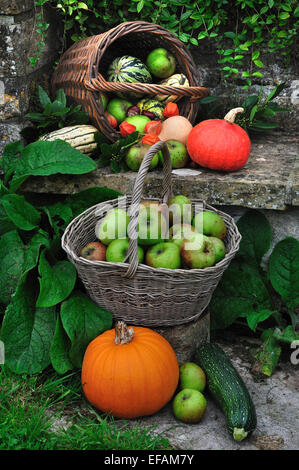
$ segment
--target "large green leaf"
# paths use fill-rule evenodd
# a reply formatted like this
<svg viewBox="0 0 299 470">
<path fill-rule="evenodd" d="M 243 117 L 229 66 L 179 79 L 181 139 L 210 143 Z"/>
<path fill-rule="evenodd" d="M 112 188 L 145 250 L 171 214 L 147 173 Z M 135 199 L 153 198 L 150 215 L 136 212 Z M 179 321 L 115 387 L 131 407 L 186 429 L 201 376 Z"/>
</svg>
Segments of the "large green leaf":
<svg viewBox="0 0 299 470">
<path fill-rule="evenodd" d="M 269 276 L 271 283 L 274 288 L 281 296 L 290 311 L 294 329 L 296 325 L 296 321 L 295 310 L 299 304 L 299 241 L 292 237 L 288 237 L 277 243 L 269 259 Z"/>
<path fill-rule="evenodd" d="M 5 146 L 2 158 L 0 160 L 0 166 L 2 167 L 4 174 L 4 182 L 6 183 L 9 179 L 14 171 L 15 168 L 18 162 L 19 155 L 23 148 L 21 141 L 17 141 L 9 144 Z"/>
<path fill-rule="evenodd" d="M 73 212 L 71 208 L 68 204 L 60 202 L 47 206 L 43 206 L 42 208 L 46 213 L 48 217 L 51 226 L 56 236 L 61 236 L 66 227 L 68 223 L 70 223 L 73 218 Z"/>
<path fill-rule="evenodd" d="M 92 187 L 94 188 L 89 188 L 78 193 L 68 196 L 64 204 L 72 209 L 74 217 L 78 215 L 88 208 L 105 201 L 115 199 L 118 197 L 122 196 L 122 194 L 112 189 L 104 187 Z"/>
<path fill-rule="evenodd" d="M 225 328 L 230 325 L 238 318 L 253 315 L 253 312 L 261 312 L 265 310 L 271 310 L 271 302 L 269 294 L 261 277 L 257 268 L 252 265 L 246 263 L 239 260 L 233 260 L 229 267 L 225 272 L 213 295 L 210 303 L 211 317 L 211 325 L 212 329 Z"/>
<path fill-rule="evenodd" d="M 66 333 L 63 328 L 60 316 L 58 314 L 57 318 L 55 331 L 52 342 L 50 350 L 50 356 L 52 365 L 58 374 L 65 374 L 69 370 L 73 369 L 73 366 L 69 358 L 69 351 L 71 343 Z"/>
<path fill-rule="evenodd" d="M 36 141 L 26 146 L 21 152 L 21 156 L 15 169 L 15 173 L 11 181 L 10 189 L 14 191 L 30 176 L 47 176 L 58 173 L 65 174 L 82 174 L 90 172 L 96 169 L 96 164 L 92 159 L 73 148 L 68 143 L 61 140 L 56 140 L 51 142 L 47 141 Z"/>
<path fill-rule="evenodd" d="M 4 343 L 5 349 L 5 363 L 16 373 L 26 373 L 30 374 L 39 373 L 50 364 L 50 359 L 49 352 L 55 328 L 55 308 L 36 308 L 35 304 L 37 287 L 35 278 L 28 272 L 22 277 L 9 305 L 6 310 L 3 321 L 1 332 L 1 339 Z"/>
<path fill-rule="evenodd" d="M 242 237 L 240 244 L 238 255 L 242 256 L 246 261 L 255 265 L 255 266 L 259 266 L 264 255 L 270 249 L 271 235 L 271 227 L 266 217 L 260 211 L 254 210 L 249 210 L 238 220 L 237 225 Z"/>
<path fill-rule="evenodd" d="M 75 367 L 81 367 L 83 356 L 87 346 L 97 336 L 112 327 L 112 314 L 96 305 L 85 295 L 78 291 L 72 294 L 69 299 L 68 299 L 62 303 L 60 313 L 63 326 L 71 342 L 70 354 L 70 358 Z"/>
<path fill-rule="evenodd" d="M 9 303 L 12 294 L 13 294 L 22 275 L 36 266 L 38 258 L 40 247 L 49 245 L 49 241 L 46 234 L 41 231 L 35 234 L 27 245 L 24 245 L 17 231 L 13 230 L 4 234 L 0 239 L 0 257 L 1 261 L 0 268 L 0 302 L 6 305 Z"/>
<path fill-rule="evenodd" d="M 75 284 L 77 275 L 76 270 L 73 264 L 66 260 L 57 262 L 54 266 L 50 265 L 46 258 L 45 251 L 43 251 L 40 257 L 38 269 L 40 276 L 39 283 L 40 281 L 40 292 L 36 303 L 38 307 L 50 307 L 55 305 L 64 300 L 69 296 L 73 289 Z"/>
<path fill-rule="evenodd" d="M 25 200 L 24 196 L 22 196 L 15 194 L 5 194 L 1 199 L 1 203 L 5 210 L 7 215 L 14 225 L 23 230 L 32 230 L 38 227 L 40 220 L 40 212 L 33 206 Z"/>
<path fill-rule="evenodd" d="M 274 314 L 277 313 L 270 310 L 262 310 L 258 311 L 254 311 L 250 312 L 247 316 L 247 323 L 251 330 L 255 331 L 258 324 L 264 321 Z"/>
</svg>

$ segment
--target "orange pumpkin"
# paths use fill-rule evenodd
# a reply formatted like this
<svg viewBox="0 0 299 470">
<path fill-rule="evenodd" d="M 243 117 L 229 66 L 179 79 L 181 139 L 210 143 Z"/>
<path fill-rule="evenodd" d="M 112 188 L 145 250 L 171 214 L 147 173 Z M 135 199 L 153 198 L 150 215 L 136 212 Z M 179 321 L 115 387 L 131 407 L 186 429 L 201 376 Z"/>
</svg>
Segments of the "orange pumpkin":
<svg viewBox="0 0 299 470">
<path fill-rule="evenodd" d="M 203 121 L 196 125 L 191 131 L 188 136 L 187 143 L 187 149 L 191 159 L 198 164 L 203 167 L 215 170 L 226 171 L 235 171 L 243 167 L 249 158 L 251 146 L 251 143 L 246 131 L 234 122 L 236 115 L 241 112 L 245 112 L 243 108 L 234 108 L 222 119 L 211 119 Z"/>
<path fill-rule="evenodd" d="M 82 385 L 84 393 L 88 401 L 97 408 L 116 417 L 123 418 L 134 418 L 153 414 L 162 408 L 172 397 L 176 389 L 179 378 L 179 368 L 177 358 L 174 351 L 166 339 L 156 332 L 148 328 L 134 326 L 129 328 L 122 322 L 118 322 L 114 329 L 109 330 L 100 335 L 89 344 L 85 353 L 82 366 Z"/>
</svg>

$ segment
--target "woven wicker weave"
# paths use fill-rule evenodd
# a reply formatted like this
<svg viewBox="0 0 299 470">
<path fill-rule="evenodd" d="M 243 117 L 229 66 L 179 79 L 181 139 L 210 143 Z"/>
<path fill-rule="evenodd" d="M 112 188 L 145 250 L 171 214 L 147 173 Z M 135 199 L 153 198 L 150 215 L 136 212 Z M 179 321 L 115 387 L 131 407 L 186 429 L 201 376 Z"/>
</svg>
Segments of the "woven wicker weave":
<svg viewBox="0 0 299 470">
<path fill-rule="evenodd" d="M 180 115 L 187 117 L 193 124 L 197 114 L 200 99 L 209 94 L 209 89 L 199 86 L 199 75 L 191 55 L 184 45 L 175 35 L 158 25 L 141 21 L 125 22 L 106 32 L 75 43 L 63 54 L 52 78 L 53 93 L 62 88 L 69 100 L 81 105 L 84 110 L 88 113 L 95 126 L 111 141 L 115 141 L 120 137 L 120 133 L 111 127 L 104 114 L 104 110 L 98 92 L 138 92 L 149 96 L 157 94 L 170 95 L 177 95 L 181 97 L 179 103 Z M 154 84 L 107 82 L 105 78 L 108 67 L 114 58 L 127 54 L 136 56 L 144 61 L 150 51 L 158 47 L 164 47 L 175 56 L 177 64 L 176 73 L 184 73 L 189 81 L 190 87 L 171 87 Z"/>
<path fill-rule="evenodd" d="M 164 165 L 164 175 L 161 202 L 167 203 L 172 196 L 171 177 L 171 163 L 168 149 L 165 143 L 161 141 L 152 146 L 144 158 L 136 179 L 132 197 L 127 196 L 95 205 L 84 212 L 72 221 L 66 229 L 62 239 L 62 245 L 70 261 L 74 264 L 87 291 L 95 303 L 113 313 L 114 320 L 123 320 L 131 324 L 147 326 L 172 326 L 182 324 L 197 319 L 208 305 L 212 294 L 218 283 L 223 273 L 238 250 L 241 236 L 232 218 L 228 215 L 199 200 L 191 200 L 196 213 L 202 210 L 211 210 L 221 215 L 227 225 L 227 234 L 224 240 L 227 252 L 225 258 L 212 267 L 201 269 L 175 269 L 153 268 L 143 264 L 138 264 L 136 232 L 138 213 L 135 209 L 139 206 L 142 196 L 142 188 L 153 156 L 161 149 L 163 153 Z M 128 233 L 130 241 L 128 253 L 128 263 L 117 263 L 94 261 L 87 260 L 79 256 L 80 250 L 88 243 L 95 240 L 95 227 L 110 207 L 119 207 L 129 211 L 130 219 Z"/>
</svg>

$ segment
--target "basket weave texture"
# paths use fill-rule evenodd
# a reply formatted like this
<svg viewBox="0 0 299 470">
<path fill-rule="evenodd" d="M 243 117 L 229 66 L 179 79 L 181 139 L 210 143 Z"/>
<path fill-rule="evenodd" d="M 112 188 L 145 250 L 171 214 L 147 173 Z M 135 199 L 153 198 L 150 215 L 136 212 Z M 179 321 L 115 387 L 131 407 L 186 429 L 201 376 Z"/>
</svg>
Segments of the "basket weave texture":
<svg viewBox="0 0 299 470">
<path fill-rule="evenodd" d="M 156 24 L 140 21 L 125 22 L 104 33 L 76 42 L 63 54 L 57 67 L 52 77 L 52 88 L 54 93 L 59 89 L 63 89 L 68 100 L 80 104 L 89 115 L 94 125 L 112 142 L 120 138 L 120 132 L 111 127 L 104 113 L 102 103 L 98 96 L 100 92 L 122 93 L 131 92 L 137 92 L 149 97 L 156 94 L 171 95 L 176 95 L 180 97 L 179 103 L 180 115 L 185 116 L 193 124 L 197 114 L 199 105 L 199 100 L 209 94 L 209 89 L 199 86 L 199 75 L 192 57 L 186 47 L 176 36 L 166 29 Z M 175 56 L 177 65 L 176 72 L 185 74 L 189 81 L 190 87 L 173 87 L 155 84 L 108 82 L 105 78 L 109 66 L 115 58 L 124 55 L 133 55 L 144 61 L 151 50 L 159 47 L 165 48 Z"/>
<path fill-rule="evenodd" d="M 238 250 L 241 236 L 233 219 L 228 215 L 199 200 L 191 200 L 195 213 L 205 210 L 209 210 L 218 213 L 226 223 L 227 233 L 224 242 L 226 246 L 226 254 L 225 258 L 212 267 L 201 269 L 175 269 L 155 268 L 142 264 L 138 264 L 136 231 L 138 215 L 137 209 L 142 197 L 142 189 L 152 158 L 161 149 L 164 161 L 162 195 L 161 199 L 150 199 L 166 203 L 172 198 L 171 171 L 171 163 L 167 145 L 161 141 L 152 146 L 144 158 L 136 179 L 132 196 L 126 196 L 95 205 L 78 216 L 68 225 L 62 238 L 62 247 L 66 252 L 69 259 L 75 266 L 80 277 L 89 295 L 96 304 L 112 313 L 115 320 L 122 320 L 130 324 L 145 326 L 172 326 L 186 323 L 197 319 L 209 304 L 212 294 L 225 270 Z M 87 260 L 79 256 L 80 250 L 88 243 L 95 240 L 95 226 L 113 206 L 127 210 L 130 216 L 128 231 L 129 243 L 127 262 L 121 263 L 94 261 Z"/>
</svg>

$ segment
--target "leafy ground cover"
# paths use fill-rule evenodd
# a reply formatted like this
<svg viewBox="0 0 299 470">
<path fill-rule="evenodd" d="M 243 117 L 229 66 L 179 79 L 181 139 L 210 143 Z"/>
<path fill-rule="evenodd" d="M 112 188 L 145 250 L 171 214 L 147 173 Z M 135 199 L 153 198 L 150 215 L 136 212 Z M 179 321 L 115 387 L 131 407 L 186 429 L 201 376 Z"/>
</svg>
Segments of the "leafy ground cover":
<svg viewBox="0 0 299 470">
<path fill-rule="evenodd" d="M 278 362 L 281 352 L 281 344 L 290 344 L 299 339 L 298 327 L 299 285 L 299 241 L 292 237 L 287 237 L 276 244 L 270 256 L 267 269 L 263 268 L 261 263 L 264 255 L 269 251 L 272 235 L 271 227 L 266 217 L 262 212 L 255 210 L 248 210 L 239 220 L 237 224 L 242 237 L 238 253 L 224 274 L 212 298 L 210 306 L 212 322 L 211 326 L 213 330 L 225 329 L 238 321 L 244 322 L 249 328 L 248 334 L 259 332 L 262 343 L 260 347 L 254 354 L 262 373 L 269 376 L 272 374 Z"/>
</svg>

